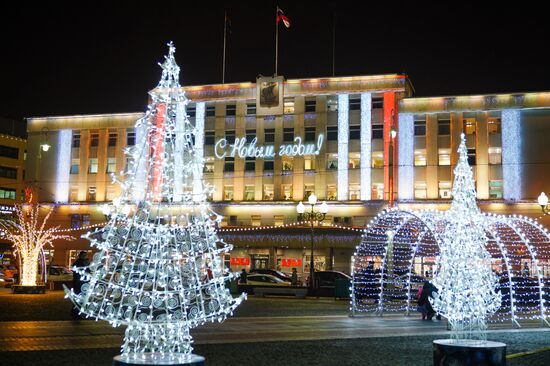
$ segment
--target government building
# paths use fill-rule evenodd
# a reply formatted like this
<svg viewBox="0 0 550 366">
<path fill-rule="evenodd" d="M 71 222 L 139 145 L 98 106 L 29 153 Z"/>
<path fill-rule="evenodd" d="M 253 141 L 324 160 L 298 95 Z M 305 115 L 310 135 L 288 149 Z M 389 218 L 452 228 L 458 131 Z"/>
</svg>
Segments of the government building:
<svg viewBox="0 0 550 366">
<path fill-rule="evenodd" d="M 232 269 L 277 268 L 289 273 L 294 266 L 301 275 L 309 272 L 311 242 L 307 224 L 298 222 L 296 206 L 302 200 L 305 204 L 311 194 L 328 203 L 329 210 L 323 222 L 315 228 L 314 259 L 316 270 L 333 269 L 350 273 L 351 257 L 361 238 L 361 231 L 377 213 L 390 205 L 410 208 L 447 209 L 450 201 L 454 167 L 461 133 L 466 134 L 469 162 L 474 171 L 479 205 L 483 211 L 506 214 L 520 214 L 535 218 L 543 216 L 536 197 L 544 190 L 550 191 L 550 92 L 498 94 L 418 98 L 413 97 L 413 86 L 405 74 L 307 79 L 259 78 L 257 82 L 183 87 L 190 101 L 187 112 L 197 131 L 195 143 L 204 160 L 204 177 L 215 189 L 211 199 L 213 210 L 223 216 L 220 236 L 236 246 L 225 261 Z M 43 117 L 29 118 L 26 168 L 26 185 L 33 188 L 38 202 L 50 202 L 55 206 L 51 224 L 74 229 L 73 235 L 80 236 L 87 227 L 106 222 L 101 208 L 120 193 L 111 176 L 125 170 L 128 164 L 124 150 L 140 141 L 141 133 L 134 128 L 136 121 L 144 115 L 135 113 Z M 79 238 L 71 242 L 59 242 L 48 252 L 51 263 L 69 265 L 79 250 L 90 250 L 88 241 Z M 547 216 L 540 221 L 548 227 L 550 223 Z M 52 147 L 43 152 L 45 144 Z"/>
</svg>

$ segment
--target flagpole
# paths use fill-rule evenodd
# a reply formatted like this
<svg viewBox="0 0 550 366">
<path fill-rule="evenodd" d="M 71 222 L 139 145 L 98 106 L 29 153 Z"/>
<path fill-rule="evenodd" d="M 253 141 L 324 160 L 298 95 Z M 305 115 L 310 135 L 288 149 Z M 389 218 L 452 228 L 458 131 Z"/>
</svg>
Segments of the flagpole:
<svg viewBox="0 0 550 366">
<path fill-rule="evenodd" d="M 278 22 L 277 11 L 276 13 L 276 38 L 275 57 L 275 76 L 277 76 L 278 68 Z"/>
<path fill-rule="evenodd" d="M 334 78 L 335 74 L 335 49 L 336 37 L 335 39 L 336 31 L 335 29 L 336 25 L 336 13 L 334 10 L 333 17 L 333 34 L 332 61 L 332 75 Z"/>
<path fill-rule="evenodd" d="M 222 79 L 222 84 L 226 83 L 225 82 L 225 76 L 226 56 L 226 40 L 227 20 L 227 14 L 225 10 L 224 15 L 224 32 L 223 51 L 223 60 Z"/>
</svg>

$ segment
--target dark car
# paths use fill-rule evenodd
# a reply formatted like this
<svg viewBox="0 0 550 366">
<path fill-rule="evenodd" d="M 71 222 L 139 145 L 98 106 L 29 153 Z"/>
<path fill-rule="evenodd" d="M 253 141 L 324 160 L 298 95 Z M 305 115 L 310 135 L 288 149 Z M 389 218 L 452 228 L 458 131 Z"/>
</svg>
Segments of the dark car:
<svg viewBox="0 0 550 366">
<path fill-rule="evenodd" d="M 255 269 L 250 271 L 250 273 L 262 274 L 266 274 L 271 275 L 280 279 L 286 282 L 291 282 L 291 277 L 282 272 L 277 270 L 267 269 Z"/>
<path fill-rule="evenodd" d="M 351 277 L 343 272 L 337 271 L 328 270 L 326 271 L 318 271 L 314 272 L 314 275 L 316 287 L 334 287 L 337 279 L 339 279 L 351 281 Z"/>
</svg>

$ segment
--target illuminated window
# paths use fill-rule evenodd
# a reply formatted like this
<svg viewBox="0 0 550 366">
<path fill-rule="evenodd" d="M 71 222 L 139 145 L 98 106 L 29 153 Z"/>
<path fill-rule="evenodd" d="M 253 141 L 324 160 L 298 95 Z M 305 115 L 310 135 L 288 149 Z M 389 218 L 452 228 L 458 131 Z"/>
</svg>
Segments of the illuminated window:
<svg viewBox="0 0 550 366">
<path fill-rule="evenodd" d="M 289 98 L 285 98 L 284 103 L 284 114 L 293 114 L 295 109 L 295 106 L 294 99 Z"/>
<path fill-rule="evenodd" d="M 360 167 L 360 154 L 358 153 L 349 153 L 349 169 L 359 169 Z"/>
<path fill-rule="evenodd" d="M 427 186 L 426 182 L 415 182 L 414 185 L 414 195 L 415 199 L 426 199 L 427 197 Z"/>
<path fill-rule="evenodd" d="M 450 199 L 452 194 L 452 183 L 449 181 L 440 181 L 439 184 L 439 198 L 444 199 Z"/>
<path fill-rule="evenodd" d="M 263 200 L 270 200 L 270 201 L 274 200 L 274 185 L 272 184 L 264 184 L 263 189 Z"/>
<path fill-rule="evenodd" d="M 15 200 L 16 198 L 16 191 L 15 189 L 5 188 L 0 188 L 0 199 L 6 199 Z"/>
<path fill-rule="evenodd" d="M 274 218 L 274 225 L 276 226 L 280 226 L 284 225 L 284 216 L 282 215 L 275 215 Z"/>
<path fill-rule="evenodd" d="M 383 156 L 383 152 L 381 151 L 373 151 L 371 155 L 372 164 L 372 168 L 383 168 L 384 162 Z"/>
<path fill-rule="evenodd" d="M 350 184 L 349 187 L 349 199 L 352 200 L 359 200 L 360 198 L 360 184 Z"/>
<path fill-rule="evenodd" d="M 118 137 L 117 133 L 109 133 L 108 138 L 108 146 L 111 147 L 115 147 L 117 143 L 117 137 Z"/>
<path fill-rule="evenodd" d="M 223 196 L 223 200 L 228 201 L 232 201 L 234 198 L 234 193 L 233 186 L 231 185 L 226 185 L 228 186 L 224 186 L 224 190 L 223 191 L 224 195 Z"/>
<path fill-rule="evenodd" d="M 89 168 L 88 172 L 91 174 L 94 174 L 98 172 L 98 159 L 96 158 L 90 158 L 89 161 Z"/>
<path fill-rule="evenodd" d="M 335 184 L 330 184 L 328 185 L 327 186 L 327 200 L 336 200 L 337 198 L 337 189 Z"/>
<path fill-rule="evenodd" d="M 451 165 L 451 150 L 449 149 L 438 149 L 438 155 L 439 165 L 442 166 L 446 166 Z"/>
<path fill-rule="evenodd" d="M 330 170 L 337 170 L 338 168 L 338 158 L 337 154 L 327 154 L 327 169 Z"/>
<path fill-rule="evenodd" d="M 261 215 L 252 215 L 251 218 L 251 225 L 255 227 L 261 226 Z"/>
<path fill-rule="evenodd" d="M 489 181 L 489 197 L 492 199 L 502 199 L 503 195 L 503 184 L 502 180 L 493 180 Z"/>
<path fill-rule="evenodd" d="M 501 119 L 499 118 L 489 118 L 488 121 L 488 133 L 491 134 L 501 133 Z"/>
<path fill-rule="evenodd" d="M 214 158 L 212 157 L 207 157 L 206 156 L 204 165 L 203 170 L 204 173 L 213 173 L 214 171 Z"/>
<path fill-rule="evenodd" d="M 116 190 L 114 186 L 110 185 L 109 184 L 106 188 L 106 201 L 112 201 L 116 196 Z"/>
<path fill-rule="evenodd" d="M 338 101 L 337 97 L 329 97 L 327 100 L 327 111 L 332 112 L 337 112 L 338 110 Z"/>
<path fill-rule="evenodd" d="M 304 170 L 315 170 L 316 166 L 316 163 L 315 156 L 309 155 L 305 156 L 304 157 Z"/>
<path fill-rule="evenodd" d="M 476 133 L 476 122 L 475 118 L 468 118 L 463 120 L 463 132 L 467 135 L 472 135 Z"/>
<path fill-rule="evenodd" d="M 374 183 L 373 185 L 372 183 L 371 195 L 372 199 L 377 200 L 382 200 L 384 196 L 384 187 L 383 183 Z"/>
<path fill-rule="evenodd" d="M 281 185 L 281 191 L 283 200 L 292 200 L 292 184 L 285 184 Z"/>
<path fill-rule="evenodd" d="M 69 200 L 71 202 L 77 202 L 78 200 L 78 195 L 79 187 L 77 186 L 72 186 L 70 187 Z"/>
<path fill-rule="evenodd" d="M 254 185 L 245 185 L 244 198 L 244 200 L 249 201 L 251 201 L 255 199 L 255 189 Z"/>
<path fill-rule="evenodd" d="M 71 162 L 70 174 L 78 174 L 79 172 L 79 167 L 80 159 L 72 159 Z"/>
<path fill-rule="evenodd" d="M 426 166 L 427 164 L 426 153 L 426 149 L 416 149 L 414 152 L 414 165 L 417 166 Z"/>
<path fill-rule="evenodd" d="M 315 112 L 316 110 L 316 100 L 314 99 L 312 100 L 305 100 L 305 111 L 306 113 L 311 112 Z"/>
<path fill-rule="evenodd" d="M 273 143 L 275 140 L 275 129 L 265 129 L 264 132 L 264 141 L 267 143 Z"/>
<path fill-rule="evenodd" d="M 90 146 L 93 147 L 97 147 L 99 143 L 99 134 L 97 133 L 91 133 L 90 138 Z"/>
<path fill-rule="evenodd" d="M 283 131 L 283 141 L 286 142 L 293 142 L 294 140 L 294 128 L 284 128 Z"/>
<path fill-rule="evenodd" d="M 284 156 L 282 160 L 282 170 L 285 171 L 292 171 L 293 169 L 293 157 L 285 156 Z"/>
<path fill-rule="evenodd" d="M 310 195 L 315 193 L 315 189 L 313 184 L 306 184 L 304 188 L 304 199 L 307 200 Z"/>
<path fill-rule="evenodd" d="M 502 164 L 502 149 L 499 147 L 489 147 L 488 150 L 489 164 L 494 165 Z"/>
<path fill-rule="evenodd" d="M 116 169 L 116 158 L 112 157 L 111 157 L 107 159 L 107 162 L 106 173 L 115 173 Z"/>
<path fill-rule="evenodd" d="M 450 135 L 450 120 L 444 119 L 442 120 L 438 120 L 438 134 L 441 135 Z"/>
<path fill-rule="evenodd" d="M 96 187 L 88 187 L 88 190 L 87 201 L 96 201 Z"/>
</svg>

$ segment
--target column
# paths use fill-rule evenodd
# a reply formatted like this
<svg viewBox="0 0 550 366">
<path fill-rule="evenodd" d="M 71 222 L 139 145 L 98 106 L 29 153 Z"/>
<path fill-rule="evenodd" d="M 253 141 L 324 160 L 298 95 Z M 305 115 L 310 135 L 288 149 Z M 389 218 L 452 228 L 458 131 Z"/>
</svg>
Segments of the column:
<svg viewBox="0 0 550 366">
<path fill-rule="evenodd" d="M 438 167 L 438 122 L 436 114 L 428 114 L 426 117 L 426 174 L 427 196 L 428 199 L 439 199 Z"/>
<path fill-rule="evenodd" d="M 327 96 L 317 96 L 316 111 L 316 142 L 320 135 L 323 135 L 324 141 L 319 154 L 316 158 L 317 167 L 316 168 L 317 173 L 315 176 L 315 191 L 317 196 L 324 201 L 327 197 L 326 170 L 327 161 L 326 163 L 327 141 L 326 131 L 327 129 Z"/>
<path fill-rule="evenodd" d="M 72 130 L 68 129 L 59 130 L 57 146 L 57 166 L 56 175 L 55 202 L 67 203 L 69 199 L 69 184 L 70 174 L 71 154 L 72 134 Z"/>
<path fill-rule="evenodd" d="M 133 165 L 136 170 L 134 178 L 134 191 L 132 194 L 134 200 L 143 200 L 145 197 L 145 187 L 149 166 L 149 143 L 147 133 L 147 118 L 143 117 L 136 125 L 135 130 L 136 135 L 135 139 L 135 151 Z M 84 142 L 82 133 L 81 136 L 81 154 L 82 152 L 82 146 L 86 146 L 86 152 L 87 150 L 87 145 L 82 145 Z M 87 139 L 85 143 L 89 143 Z"/>
<path fill-rule="evenodd" d="M 88 184 L 89 154 L 90 134 L 90 130 L 80 130 L 80 146 L 79 150 L 80 164 L 78 178 L 78 201 L 86 201 L 87 199 Z"/>
<path fill-rule="evenodd" d="M 451 112 L 450 115 L 450 120 L 451 146 L 450 144 L 451 152 L 451 167 L 453 167 L 451 173 L 452 177 L 454 173 L 453 170 L 458 161 L 458 148 L 461 141 L 460 137 L 462 132 L 462 112 Z"/>
<path fill-rule="evenodd" d="M 489 177 L 488 154 L 488 147 L 487 112 L 480 112 L 476 114 L 476 181 L 477 199 L 489 199 Z"/>
<path fill-rule="evenodd" d="M 297 201 L 301 201 L 305 198 L 305 194 L 304 190 L 305 186 L 304 167 L 304 156 L 296 155 L 293 159 L 292 184 L 293 184 L 293 200 Z M 304 142 L 304 124 L 305 102 L 305 98 L 302 96 L 297 96 L 294 100 L 295 109 L 293 117 L 294 119 L 294 137 L 301 137 L 303 144 Z"/>
<path fill-rule="evenodd" d="M 372 102 L 371 93 L 361 93 L 361 100 L 360 131 L 360 190 L 361 200 L 371 200 L 371 160 L 372 118 Z"/>
<path fill-rule="evenodd" d="M 522 196 L 522 182 L 521 178 L 522 174 L 521 147 L 521 116 L 519 110 L 503 110 L 501 118 L 502 142 L 502 160 L 503 182 L 503 198 L 506 200 L 520 200 Z"/>
<path fill-rule="evenodd" d="M 196 105 L 195 129 L 196 132 L 195 137 L 195 148 L 197 156 L 204 157 L 204 147 L 205 125 L 205 102 L 197 102 Z"/>
<path fill-rule="evenodd" d="M 397 198 L 400 200 L 410 200 L 414 199 L 414 115 L 411 113 L 399 113 L 398 118 L 398 193 Z"/>
<path fill-rule="evenodd" d="M 339 94 L 338 97 L 338 166 L 337 189 L 338 200 L 343 201 L 348 200 L 348 194 L 349 190 L 348 179 L 349 151 L 348 145 L 349 145 L 349 94 Z"/>
<path fill-rule="evenodd" d="M 395 92 L 385 92 L 383 96 L 384 106 L 383 112 L 384 114 L 383 136 L 384 146 L 384 199 L 390 201 L 395 198 L 395 180 L 397 179 L 396 174 L 397 171 L 395 162 L 396 150 L 397 147 L 393 145 L 391 134 L 391 130 L 396 127 L 395 125 L 397 121 L 395 121 L 398 112 L 397 108 Z"/>
<path fill-rule="evenodd" d="M 202 200 L 204 192 L 203 183 L 204 149 L 205 123 L 205 103 L 203 102 L 196 103 L 195 126 L 195 153 L 200 162 L 199 171 L 195 171 L 194 175 L 193 198 L 198 201 Z M 174 174 L 175 178 L 174 197 L 174 201 L 179 201 L 182 199 L 183 189 L 183 154 L 179 152 L 183 147 L 177 145 L 184 143 L 183 139 L 179 140 L 177 132 L 176 133 L 176 149 L 177 153 L 175 159 L 176 168 Z M 184 131 L 184 119 L 178 115 L 176 122 L 176 131 Z"/>
</svg>

